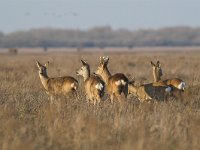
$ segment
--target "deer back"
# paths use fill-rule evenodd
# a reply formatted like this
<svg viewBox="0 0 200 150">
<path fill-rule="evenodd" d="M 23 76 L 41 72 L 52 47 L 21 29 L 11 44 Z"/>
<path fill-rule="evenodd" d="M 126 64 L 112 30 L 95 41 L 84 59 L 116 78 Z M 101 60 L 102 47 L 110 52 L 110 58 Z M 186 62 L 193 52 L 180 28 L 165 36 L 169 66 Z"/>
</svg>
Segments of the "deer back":
<svg viewBox="0 0 200 150">
<path fill-rule="evenodd" d="M 172 79 L 168 79 L 163 81 L 168 85 L 171 85 L 175 87 L 179 87 L 177 86 L 182 82 L 184 82 L 180 79 L 176 78 Z"/>
<path fill-rule="evenodd" d="M 164 100 L 164 95 L 166 87 L 160 86 L 159 85 L 155 86 L 154 87 L 154 83 L 151 83 L 142 85 L 139 86 L 129 85 L 129 91 L 130 93 L 134 93 L 135 97 L 136 95 L 140 101 L 151 100 L 151 99 Z"/>
<path fill-rule="evenodd" d="M 68 76 L 64 77 L 50 78 L 49 78 L 47 82 L 47 91 L 54 94 L 66 94 L 77 89 L 78 87 L 78 81 L 72 77 Z"/>
</svg>

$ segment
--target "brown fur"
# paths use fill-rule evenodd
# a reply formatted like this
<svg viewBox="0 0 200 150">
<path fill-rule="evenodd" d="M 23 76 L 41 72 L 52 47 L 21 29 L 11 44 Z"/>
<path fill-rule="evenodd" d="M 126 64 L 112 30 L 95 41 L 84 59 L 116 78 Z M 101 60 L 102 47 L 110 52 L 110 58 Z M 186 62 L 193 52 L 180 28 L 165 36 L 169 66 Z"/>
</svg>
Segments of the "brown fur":
<svg viewBox="0 0 200 150">
<path fill-rule="evenodd" d="M 88 99 L 93 99 L 93 103 L 95 106 L 97 100 L 97 103 L 101 103 L 100 102 L 104 94 L 104 89 L 102 90 L 96 89 L 95 86 L 99 83 L 101 83 L 104 87 L 104 82 L 97 76 L 91 75 L 93 76 L 89 76 L 91 77 L 85 81 L 85 89 L 87 94 L 88 92 Z"/>
<path fill-rule="evenodd" d="M 161 65 L 159 61 L 158 60 L 156 66 L 155 64 L 151 62 L 153 71 L 154 83 L 155 81 L 160 82 L 162 82 L 168 86 L 170 86 L 172 88 L 171 95 L 177 98 L 183 99 L 182 92 L 183 94 L 184 90 L 180 90 L 178 86 L 182 83 L 180 82 L 182 82 L 184 81 L 178 78 L 176 78 L 161 80 L 161 78 L 162 74 L 163 76 L 162 71 Z"/>
<path fill-rule="evenodd" d="M 166 87 L 164 86 L 159 86 L 157 83 L 155 86 L 155 83 L 151 83 L 138 86 L 136 86 L 132 83 L 130 83 L 129 82 L 128 87 L 129 94 L 133 94 L 142 102 L 154 99 L 157 100 L 165 100 L 166 98 L 165 91 Z"/>
<path fill-rule="evenodd" d="M 49 78 L 47 81 L 47 91 L 51 92 L 49 93 L 60 94 L 68 94 L 70 92 L 75 91 L 78 86 L 78 82 L 75 78 L 68 76 L 64 76 L 66 77 Z M 74 82 L 75 86 L 71 87 L 71 83 L 72 85 Z"/>
<path fill-rule="evenodd" d="M 184 100 L 184 95 L 183 97 L 184 93 L 184 90 L 180 90 L 178 87 L 178 85 L 182 82 L 184 82 L 180 79 L 176 78 L 172 79 L 167 79 L 162 81 L 164 82 L 171 87 L 172 87 L 171 96 L 172 96 L 177 99 Z"/>
<path fill-rule="evenodd" d="M 174 78 L 172 79 L 167 79 L 162 81 L 164 82 L 168 85 L 171 85 L 177 88 L 178 88 L 178 85 L 182 82 L 184 81 L 178 78 Z"/>
<path fill-rule="evenodd" d="M 78 87 L 78 81 L 74 78 L 70 76 L 60 77 L 53 78 L 49 78 L 47 75 L 47 68 L 48 64 L 42 65 L 38 62 L 36 62 L 39 70 L 39 75 L 42 83 L 48 95 L 49 94 L 50 96 L 61 95 L 66 95 L 72 92 L 76 91 L 76 90 Z"/>
<path fill-rule="evenodd" d="M 128 79 L 125 75 L 121 73 L 116 73 L 118 74 L 111 75 L 107 67 L 108 62 L 109 58 L 107 57 L 100 57 L 100 64 L 98 68 L 95 73 L 100 76 L 101 76 L 105 83 L 106 83 L 106 87 L 109 94 L 110 96 L 111 102 L 112 104 L 115 96 L 118 100 L 120 102 L 122 94 L 124 94 L 125 98 L 127 97 L 128 93 Z"/>
<path fill-rule="evenodd" d="M 81 61 L 83 65 L 77 72 L 77 75 L 79 75 L 83 76 L 84 80 L 84 84 L 86 95 L 87 102 L 90 103 L 88 102 L 95 104 L 93 105 L 99 104 L 104 94 L 105 83 L 98 76 L 94 75 L 90 75 L 90 68 L 89 64 L 85 61 L 81 60 Z M 102 87 L 97 86 L 97 85 L 101 85 Z"/>
</svg>

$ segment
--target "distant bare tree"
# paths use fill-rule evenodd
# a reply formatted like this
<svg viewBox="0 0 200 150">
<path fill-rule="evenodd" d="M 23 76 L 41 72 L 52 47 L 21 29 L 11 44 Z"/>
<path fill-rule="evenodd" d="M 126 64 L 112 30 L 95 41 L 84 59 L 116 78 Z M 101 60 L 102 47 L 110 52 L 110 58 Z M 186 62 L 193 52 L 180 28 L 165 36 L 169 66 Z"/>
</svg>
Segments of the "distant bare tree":
<svg viewBox="0 0 200 150">
<path fill-rule="evenodd" d="M 120 29 L 114 30 L 108 26 L 102 27 L 96 27 L 88 30 L 66 29 L 52 29 L 48 28 L 42 29 L 34 29 L 27 31 L 18 31 L 6 34 L 0 33 L 0 47 L 43 47 L 45 52 L 49 47 L 71 47 L 75 48 L 96 47 L 102 48 L 109 47 L 129 47 L 130 51 L 133 47 L 148 46 L 200 46 L 200 27 L 195 28 L 187 27 L 175 27 L 163 28 L 155 30 L 151 29 L 139 30 L 133 31 L 124 29 Z"/>
<path fill-rule="evenodd" d="M 77 48 L 76 46 L 76 50 L 79 54 L 83 49 L 83 46 L 80 44 L 78 44 Z"/>
<path fill-rule="evenodd" d="M 47 52 L 48 50 L 47 46 L 44 46 L 43 49 L 44 52 Z"/>
<path fill-rule="evenodd" d="M 14 48 L 10 48 L 8 51 L 9 54 L 16 55 L 18 53 L 18 49 Z"/>
</svg>

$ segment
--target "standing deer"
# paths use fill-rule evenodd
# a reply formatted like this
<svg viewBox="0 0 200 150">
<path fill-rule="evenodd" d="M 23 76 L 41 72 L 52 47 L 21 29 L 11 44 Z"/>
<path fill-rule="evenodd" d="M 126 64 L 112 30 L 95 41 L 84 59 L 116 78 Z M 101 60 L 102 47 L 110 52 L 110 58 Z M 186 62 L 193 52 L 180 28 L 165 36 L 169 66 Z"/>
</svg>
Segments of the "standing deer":
<svg viewBox="0 0 200 150">
<path fill-rule="evenodd" d="M 163 82 L 167 85 L 171 87 L 172 87 L 172 95 L 176 95 L 180 98 L 182 94 L 182 92 L 184 92 L 186 86 L 185 82 L 182 82 L 184 81 L 178 78 L 175 78 L 163 80 L 161 80 L 161 76 L 163 75 L 161 65 L 159 61 L 158 60 L 156 64 L 155 64 L 151 61 L 152 68 L 153 72 L 153 76 L 154 82 Z"/>
<path fill-rule="evenodd" d="M 100 63 L 95 73 L 96 74 L 102 77 L 102 78 L 106 84 L 106 87 L 109 94 L 110 96 L 111 102 L 112 104 L 115 96 L 117 98 L 120 103 L 121 101 L 120 97 L 121 97 L 123 93 L 125 97 L 126 98 L 128 94 L 128 79 L 124 74 L 120 73 L 119 73 L 112 75 L 111 74 L 108 69 L 107 65 L 108 65 L 109 58 L 107 57 L 100 57 Z"/>
<path fill-rule="evenodd" d="M 49 64 L 49 62 L 44 65 L 41 64 L 37 61 L 36 63 L 39 70 L 39 75 L 41 82 L 45 89 L 47 94 L 50 95 L 51 103 L 52 105 L 53 96 L 60 95 L 66 95 L 72 92 L 72 93 L 76 91 L 78 87 L 78 81 L 74 78 L 70 76 L 58 77 L 52 78 L 48 77 L 47 72 L 47 68 Z"/>
<path fill-rule="evenodd" d="M 83 76 L 84 83 L 86 95 L 86 99 L 88 103 L 93 103 L 94 105 L 99 104 L 104 94 L 104 91 L 105 85 L 104 81 L 101 80 L 101 78 L 95 75 L 90 75 L 90 67 L 88 63 L 86 61 L 82 60 L 81 61 L 83 66 L 75 73 L 78 74 L 76 75 Z"/>
</svg>

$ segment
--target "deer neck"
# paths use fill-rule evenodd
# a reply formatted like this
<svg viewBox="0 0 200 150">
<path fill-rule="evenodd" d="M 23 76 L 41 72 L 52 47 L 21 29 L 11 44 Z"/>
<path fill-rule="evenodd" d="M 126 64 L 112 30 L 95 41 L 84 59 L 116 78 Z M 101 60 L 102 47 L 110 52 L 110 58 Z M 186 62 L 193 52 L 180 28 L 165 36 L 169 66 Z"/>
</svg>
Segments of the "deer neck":
<svg viewBox="0 0 200 150">
<path fill-rule="evenodd" d="M 107 85 L 108 83 L 109 78 L 111 75 L 107 67 L 105 67 L 101 75 L 102 78 Z"/>
<path fill-rule="evenodd" d="M 47 82 L 49 78 L 46 73 L 44 74 L 39 73 L 39 76 L 42 84 L 47 91 L 48 85 L 47 87 Z"/>
<path fill-rule="evenodd" d="M 160 81 L 161 79 L 159 75 L 158 76 L 155 69 L 153 69 L 153 81 L 156 82 Z"/>
<path fill-rule="evenodd" d="M 90 69 L 86 69 L 88 70 L 83 74 L 83 78 L 84 82 L 90 77 Z"/>
</svg>

